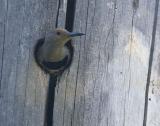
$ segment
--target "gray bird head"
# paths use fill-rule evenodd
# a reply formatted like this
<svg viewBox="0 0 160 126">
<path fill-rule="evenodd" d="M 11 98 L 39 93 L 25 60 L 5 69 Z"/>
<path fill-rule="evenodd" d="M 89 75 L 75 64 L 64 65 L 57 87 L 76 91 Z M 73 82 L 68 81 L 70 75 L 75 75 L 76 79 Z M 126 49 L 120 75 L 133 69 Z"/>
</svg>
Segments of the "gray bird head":
<svg viewBox="0 0 160 126">
<path fill-rule="evenodd" d="M 58 28 L 54 31 L 53 35 L 54 33 L 54 42 L 56 42 L 59 46 L 59 44 L 63 46 L 64 45 L 70 40 L 74 37 L 79 36 L 86 35 L 82 33 L 72 32 L 70 32 L 64 29 Z"/>
</svg>

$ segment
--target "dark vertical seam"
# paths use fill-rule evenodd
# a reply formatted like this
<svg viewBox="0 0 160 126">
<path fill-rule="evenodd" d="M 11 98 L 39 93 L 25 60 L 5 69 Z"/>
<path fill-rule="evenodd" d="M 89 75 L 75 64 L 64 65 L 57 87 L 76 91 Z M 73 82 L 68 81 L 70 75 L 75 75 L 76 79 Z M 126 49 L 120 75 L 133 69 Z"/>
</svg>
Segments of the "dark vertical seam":
<svg viewBox="0 0 160 126">
<path fill-rule="evenodd" d="M 68 0 L 67 3 L 67 7 L 66 18 L 65 27 L 68 31 L 72 31 L 73 30 L 74 20 L 75 14 L 76 4 L 76 0 Z"/>
<path fill-rule="evenodd" d="M 154 19 L 153 26 L 152 35 L 151 46 L 150 50 L 149 63 L 148 71 L 147 80 L 146 87 L 145 96 L 145 100 L 144 113 L 143 126 L 146 126 L 147 122 L 147 118 L 148 110 L 147 112 L 148 108 L 148 104 L 149 90 L 150 83 L 151 73 L 152 68 L 153 56 L 154 52 L 155 40 L 156 34 L 157 24 L 158 12 L 159 4 L 159 0 L 156 0 L 155 6 Z"/>
<path fill-rule="evenodd" d="M 53 117 L 54 105 L 55 93 L 55 89 L 57 82 L 57 76 L 55 75 L 50 75 L 48 88 L 46 101 L 45 110 L 45 115 L 44 126 L 53 126 Z"/>
<path fill-rule="evenodd" d="M 6 25 L 8 18 L 8 0 L 6 1 L 7 5 L 6 4 L 7 8 L 7 11 L 6 9 L 5 17 L 4 22 L 5 20 L 4 25 L 3 33 L 4 32 L 3 39 L 3 43 L 2 47 L 3 45 L 2 50 L 2 59 L 1 57 L 2 64 L 0 72 L 1 73 L 0 78 L 0 92 L 1 90 L 2 80 L 3 74 L 2 76 L 3 72 L 4 67 L 3 69 L 4 63 L 4 47 L 5 49 L 4 45 L 5 47 L 6 37 Z M 1 91 L 0 93 L 0 98 L 1 96 Z"/>
<path fill-rule="evenodd" d="M 8 28 L 7 25 L 8 27 L 8 12 L 9 14 L 8 7 L 9 6 L 8 3 L 9 3 L 8 0 L 6 2 L 7 6 L 6 4 L 7 9 L 5 14 L 6 14 L 5 18 L 4 21 L 5 19 L 4 30 L 4 39 L 3 44 L 2 57 L 2 63 L 1 75 L 2 77 L 0 78 L 2 79 L 3 75 L 2 74 L 3 74 L 4 64 L 4 56 L 5 52 L 4 54 L 5 50 L 6 36 L 7 33 L 6 30 Z M 7 125 L 8 116 L 5 116 L 6 123 Z M 1 88 L 1 83 L 2 81 L 1 79 L 0 85 L 0 90 Z M 6 108 L 4 109 L 9 109 L 7 107 L 9 106 L 5 106 Z M 7 87 L 8 89 L 8 85 L 7 83 Z M 9 76 L 8 75 L 8 77 L 9 77 Z M 6 28 L 6 27 L 7 27 L 7 28 Z"/>
<path fill-rule="evenodd" d="M 3 70 L 4 58 L 4 51 L 5 37 L 5 30 L 6 32 L 5 27 L 6 27 L 4 23 L 4 39 L 3 43 L 2 47 L 3 45 L 2 50 L 2 56 L 1 60 L 2 62 L 1 69 L 0 74 L 1 72 L 0 79 L 0 90 L 1 92 L 2 79 L 3 75 L 1 74 L 3 74 Z M 1 98 L 1 93 L 0 96 Z"/>
<path fill-rule="evenodd" d="M 61 4 L 61 0 L 59 0 L 58 3 L 57 13 L 56 18 L 55 26 L 57 29 L 58 25 L 58 21 L 60 8 Z"/>
</svg>

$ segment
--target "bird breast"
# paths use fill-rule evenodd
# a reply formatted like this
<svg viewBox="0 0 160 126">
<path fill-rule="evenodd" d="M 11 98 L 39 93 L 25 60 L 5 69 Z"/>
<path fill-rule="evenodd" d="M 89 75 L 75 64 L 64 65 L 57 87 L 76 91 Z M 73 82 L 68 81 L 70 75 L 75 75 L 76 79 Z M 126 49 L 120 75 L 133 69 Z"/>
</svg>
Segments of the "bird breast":
<svg viewBox="0 0 160 126">
<path fill-rule="evenodd" d="M 56 47 L 56 48 L 50 46 L 48 47 L 46 48 L 48 49 L 43 49 L 43 57 L 45 61 L 55 62 L 60 61 L 64 59 L 67 54 L 68 56 L 68 50 L 64 47 L 58 47 L 60 48 Z"/>
</svg>

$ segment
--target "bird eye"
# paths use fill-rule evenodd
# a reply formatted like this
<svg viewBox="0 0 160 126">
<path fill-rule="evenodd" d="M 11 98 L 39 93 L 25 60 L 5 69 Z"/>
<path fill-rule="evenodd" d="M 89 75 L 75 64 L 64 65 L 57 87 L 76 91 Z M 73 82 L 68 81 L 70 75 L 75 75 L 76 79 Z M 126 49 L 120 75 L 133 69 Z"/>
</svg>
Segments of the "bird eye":
<svg viewBox="0 0 160 126">
<path fill-rule="evenodd" d="M 60 35 L 60 32 L 55 33 L 58 35 Z"/>
</svg>

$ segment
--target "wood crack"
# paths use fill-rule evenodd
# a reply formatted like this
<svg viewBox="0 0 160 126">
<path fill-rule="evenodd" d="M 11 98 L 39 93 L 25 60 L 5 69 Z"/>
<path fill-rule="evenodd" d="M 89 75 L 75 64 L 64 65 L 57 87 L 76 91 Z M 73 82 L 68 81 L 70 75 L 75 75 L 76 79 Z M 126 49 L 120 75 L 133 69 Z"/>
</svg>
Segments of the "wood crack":
<svg viewBox="0 0 160 126">
<path fill-rule="evenodd" d="M 151 46 L 150 50 L 149 63 L 148 71 L 147 80 L 146 88 L 145 93 L 145 102 L 144 113 L 143 126 L 146 126 L 147 124 L 147 120 L 148 106 L 148 102 L 149 88 L 150 84 L 151 72 L 152 68 L 153 56 L 154 52 L 155 40 L 156 34 L 157 24 L 158 12 L 159 4 L 159 0 L 156 0 L 155 6 L 154 19 L 153 26 L 152 35 Z"/>
<path fill-rule="evenodd" d="M 4 27 L 3 31 L 4 33 L 3 38 L 3 42 L 2 47 L 3 45 L 2 50 L 2 58 L 1 59 L 2 63 L 0 71 L 0 91 L 1 91 L 2 80 L 3 74 L 2 76 L 3 72 L 4 66 L 3 68 L 4 64 L 4 48 L 6 47 L 4 47 L 6 39 L 6 23 L 8 19 L 8 0 L 6 2 L 6 16 L 4 20 L 5 22 L 4 23 Z M 1 97 L 1 93 L 0 92 L 0 97 Z"/>
<path fill-rule="evenodd" d="M 65 27 L 68 31 L 72 31 L 73 29 L 74 22 L 75 12 L 76 4 L 76 0 L 69 0 L 67 1 L 67 5 L 66 18 Z"/>
<path fill-rule="evenodd" d="M 55 26 L 57 29 L 58 25 L 59 12 L 61 4 L 61 0 L 58 1 L 58 6 L 57 10 L 56 21 Z"/>
</svg>

